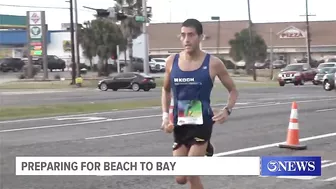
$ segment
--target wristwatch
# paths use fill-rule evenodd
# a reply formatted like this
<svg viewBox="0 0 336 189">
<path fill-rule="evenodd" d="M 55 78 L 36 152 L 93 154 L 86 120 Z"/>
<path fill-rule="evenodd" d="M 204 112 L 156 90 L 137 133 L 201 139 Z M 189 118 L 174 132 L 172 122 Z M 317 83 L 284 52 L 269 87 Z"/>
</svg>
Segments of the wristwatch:
<svg viewBox="0 0 336 189">
<path fill-rule="evenodd" d="M 229 116 L 232 112 L 232 109 L 227 107 L 225 107 L 224 108 L 227 112 Z"/>
</svg>

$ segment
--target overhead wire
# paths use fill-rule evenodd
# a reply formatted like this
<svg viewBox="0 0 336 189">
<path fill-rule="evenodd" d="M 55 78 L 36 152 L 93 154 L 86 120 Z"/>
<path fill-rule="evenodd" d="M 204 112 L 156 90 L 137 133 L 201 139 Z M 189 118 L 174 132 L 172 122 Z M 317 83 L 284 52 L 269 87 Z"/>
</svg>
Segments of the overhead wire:
<svg viewBox="0 0 336 189">
<path fill-rule="evenodd" d="M 66 10 L 69 10 L 69 7 L 61 7 L 45 6 L 36 6 L 22 5 L 6 4 L 0 4 L 0 6 L 9 7 L 27 8 L 35 8 L 50 9 Z M 91 12 L 94 10 L 84 9 L 79 9 L 78 10 L 87 12 Z"/>
</svg>

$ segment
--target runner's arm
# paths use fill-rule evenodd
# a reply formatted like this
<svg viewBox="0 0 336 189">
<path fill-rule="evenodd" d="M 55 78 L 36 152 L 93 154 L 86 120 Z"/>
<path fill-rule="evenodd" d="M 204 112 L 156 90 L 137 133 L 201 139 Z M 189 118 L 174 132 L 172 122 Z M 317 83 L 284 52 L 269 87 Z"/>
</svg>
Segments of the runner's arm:
<svg viewBox="0 0 336 189">
<path fill-rule="evenodd" d="M 226 106 L 231 109 L 234 107 L 238 97 L 238 92 L 236 88 L 236 86 L 232 78 L 229 74 L 227 69 L 225 65 L 220 59 L 216 58 L 215 57 L 214 63 L 215 67 L 216 75 L 220 80 L 223 85 L 228 91 L 229 92 L 228 101 Z"/>
<path fill-rule="evenodd" d="M 162 110 L 163 114 L 168 114 L 169 110 L 171 95 L 170 77 L 170 74 L 173 61 L 174 57 L 173 55 L 172 55 L 168 57 L 166 61 L 166 66 L 165 71 L 163 84 L 162 91 L 162 95 L 161 100 Z"/>
</svg>

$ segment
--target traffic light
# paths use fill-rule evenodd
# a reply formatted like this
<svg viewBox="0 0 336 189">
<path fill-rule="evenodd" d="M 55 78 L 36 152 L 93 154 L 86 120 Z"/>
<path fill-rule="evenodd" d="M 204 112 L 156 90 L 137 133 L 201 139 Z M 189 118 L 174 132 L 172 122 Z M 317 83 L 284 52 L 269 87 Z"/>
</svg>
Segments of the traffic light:
<svg viewBox="0 0 336 189">
<path fill-rule="evenodd" d="M 110 16 L 110 12 L 105 9 L 96 9 L 97 13 L 97 15 L 95 16 L 100 17 L 109 17 Z"/>
<path fill-rule="evenodd" d="M 125 20 L 127 17 L 128 16 L 122 13 L 118 13 L 116 14 L 116 18 L 118 21 Z"/>
<path fill-rule="evenodd" d="M 123 20 L 127 18 L 127 17 L 128 16 L 123 13 L 117 12 L 116 13 L 115 8 L 111 7 L 107 9 L 96 9 L 97 13 L 97 15 L 95 16 L 102 18 L 108 18 L 119 21 Z"/>
</svg>

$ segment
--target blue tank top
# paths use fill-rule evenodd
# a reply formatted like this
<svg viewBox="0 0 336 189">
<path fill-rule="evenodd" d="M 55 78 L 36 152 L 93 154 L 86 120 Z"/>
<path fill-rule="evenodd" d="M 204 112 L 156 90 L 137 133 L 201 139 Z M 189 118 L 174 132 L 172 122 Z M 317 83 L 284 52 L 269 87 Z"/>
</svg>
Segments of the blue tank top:
<svg viewBox="0 0 336 189">
<path fill-rule="evenodd" d="M 170 80 L 172 92 L 173 100 L 173 111 L 174 125 L 177 126 L 178 119 L 178 115 L 180 114 L 179 106 L 180 101 L 195 101 L 201 102 L 203 120 L 203 124 L 192 124 L 195 125 L 212 125 L 213 123 L 212 116 L 213 118 L 213 113 L 210 105 L 211 103 L 210 99 L 213 86 L 213 82 L 209 72 L 210 66 L 210 55 L 206 54 L 205 58 L 201 66 L 197 70 L 191 71 L 182 71 L 178 65 L 179 55 L 180 54 L 176 54 L 173 62 L 171 71 L 170 76 Z"/>
</svg>

